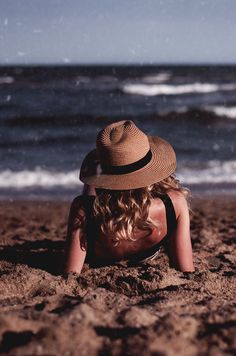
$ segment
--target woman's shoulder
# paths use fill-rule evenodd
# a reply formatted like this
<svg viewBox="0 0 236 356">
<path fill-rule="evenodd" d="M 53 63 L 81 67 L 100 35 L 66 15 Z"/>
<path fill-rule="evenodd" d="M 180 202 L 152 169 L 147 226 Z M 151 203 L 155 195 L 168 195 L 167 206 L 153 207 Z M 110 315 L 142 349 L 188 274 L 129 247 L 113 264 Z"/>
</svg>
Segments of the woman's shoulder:
<svg viewBox="0 0 236 356">
<path fill-rule="evenodd" d="M 171 190 L 167 192 L 167 194 L 171 200 L 175 210 L 177 220 L 181 214 L 184 214 L 189 211 L 188 203 L 186 198 L 184 194 L 181 192 L 173 190 Z"/>
</svg>

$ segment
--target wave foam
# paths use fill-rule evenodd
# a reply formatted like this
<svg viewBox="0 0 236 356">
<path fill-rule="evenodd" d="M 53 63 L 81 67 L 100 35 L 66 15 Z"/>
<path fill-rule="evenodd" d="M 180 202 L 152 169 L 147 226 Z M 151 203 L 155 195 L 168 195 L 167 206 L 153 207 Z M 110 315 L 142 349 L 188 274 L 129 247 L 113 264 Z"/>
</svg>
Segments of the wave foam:
<svg viewBox="0 0 236 356">
<path fill-rule="evenodd" d="M 22 189 L 20 188 L 39 187 L 50 188 L 59 186 L 64 187 L 72 187 L 80 185 L 79 176 L 79 170 L 71 171 L 67 173 L 63 172 L 53 172 L 42 169 L 38 166 L 36 169 L 31 171 L 29 170 L 17 171 L 17 172 L 9 170 L 5 170 L 0 173 L 0 188 L 15 188 Z"/>
<path fill-rule="evenodd" d="M 9 76 L 2 76 L 4 77 L 0 77 L 0 84 L 12 84 L 15 80 L 13 77 Z"/>
<path fill-rule="evenodd" d="M 206 107 L 206 110 L 213 112 L 218 116 L 225 116 L 231 119 L 236 119 L 236 107 L 229 107 L 219 106 L 215 106 L 213 107 Z"/>
<path fill-rule="evenodd" d="M 18 171 L 5 170 L 0 172 L 0 188 L 6 189 L 8 188 L 25 189 L 35 187 L 47 188 L 49 189 L 54 187 L 71 188 L 81 186 L 81 182 L 79 179 L 79 170 L 77 170 L 66 172 L 52 172 L 38 167 L 33 171 L 28 170 Z M 185 167 L 183 166 L 178 169 L 177 175 L 183 184 L 199 184 L 208 183 L 212 184 L 217 183 L 236 183 L 236 161 L 227 161 L 223 162 L 215 160 L 211 161 L 208 161 L 206 165 L 202 168 L 196 167 Z"/>
<path fill-rule="evenodd" d="M 200 184 L 207 183 L 211 184 L 222 183 L 236 183 L 236 160 L 230 161 L 226 161 L 222 162 L 217 160 L 212 160 L 207 163 L 205 167 L 201 168 L 202 169 L 191 167 L 181 167 L 178 173 L 178 179 L 185 184 Z"/>
<path fill-rule="evenodd" d="M 140 84 L 127 84 L 122 87 L 122 91 L 127 94 L 140 95 L 150 96 L 163 95 L 178 95 L 185 94 L 200 93 L 204 94 L 205 93 L 209 93 L 219 91 L 228 91 L 236 89 L 236 85 L 232 84 L 222 84 L 222 85 L 206 83 L 195 83 L 191 84 L 172 85 L 162 84 L 160 85 L 156 84 L 152 85 Z"/>
<path fill-rule="evenodd" d="M 161 83 L 166 81 L 170 79 L 171 75 L 171 73 L 169 72 L 161 72 L 161 73 L 150 75 L 144 76 L 142 79 L 143 82 L 150 83 Z"/>
</svg>

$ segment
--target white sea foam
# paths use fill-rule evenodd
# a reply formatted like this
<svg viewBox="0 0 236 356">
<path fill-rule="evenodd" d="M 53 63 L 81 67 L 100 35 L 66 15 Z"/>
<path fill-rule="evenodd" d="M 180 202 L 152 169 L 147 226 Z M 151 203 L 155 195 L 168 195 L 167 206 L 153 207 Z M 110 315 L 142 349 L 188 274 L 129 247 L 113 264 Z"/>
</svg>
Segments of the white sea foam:
<svg viewBox="0 0 236 356">
<path fill-rule="evenodd" d="M 16 172 L 9 170 L 0 171 L 0 189 L 6 189 L 15 188 L 20 189 L 24 189 L 36 187 L 49 189 L 54 187 L 69 188 L 78 187 L 82 184 L 79 178 L 79 170 L 77 170 L 66 172 L 56 172 L 45 170 L 39 167 L 33 170 L 25 170 Z M 218 183 L 236 183 L 236 160 L 222 162 L 217 160 L 213 160 L 207 162 L 203 168 L 195 167 L 188 167 L 180 166 L 177 172 L 178 178 L 185 184 L 200 184 L 207 183 L 211 184 Z"/>
<path fill-rule="evenodd" d="M 221 116 L 225 116 L 231 119 L 236 119 L 236 107 L 230 107 L 218 106 L 215 106 L 211 107 L 206 107 L 206 110 L 214 112 L 216 115 Z"/>
<path fill-rule="evenodd" d="M 10 76 L 2 76 L 4 77 L 0 77 L 0 84 L 12 84 L 14 82 L 14 78 Z"/>
<path fill-rule="evenodd" d="M 79 176 L 79 172 L 78 170 L 67 172 L 55 172 L 49 171 L 38 167 L 34 170 L 27 170 L 17 171 L 5 170 L 0 173 L 0 188 L 19 188 L 40 187 L 48 188 L 57 187 L 74 187 L 80 185 Z"/>
<path fill-rule="evenodd" d="M 163 72 L 156 74 L 148 75 L 142 78 L 142 81 L 146 83 L 161 83 L 166 81 L 170 79 L 171 75 L 171 72 Z"/>
<path fill-rule="evenodd" d="M 122 91 L 127 94 L 140 95 L 150 96 L 163 95 L 177 95 L 186 94 L 199 93 L 201 94 L 214 92 L 219 91 L 228 91 L 236 89 L 236 84 L 221 84 L 201 83 L 195 82 L 197 83 L 187 84 L 172 85 L 164 84 L 155 84 L 151 85 L 141 84 L 126 84 L 122 87 Z"/>
<path fill-rule="evenodd" d="M 200 184 L 207 183 L 211 184 L 222 183 L 236 183 L 236 160 L 222 162 L 217 160 L 209 161 L 202 169 L 191 167 L 180 167 L 177 173 L 178 177 L 180 181 L 186 184 Z"/>
</svg>

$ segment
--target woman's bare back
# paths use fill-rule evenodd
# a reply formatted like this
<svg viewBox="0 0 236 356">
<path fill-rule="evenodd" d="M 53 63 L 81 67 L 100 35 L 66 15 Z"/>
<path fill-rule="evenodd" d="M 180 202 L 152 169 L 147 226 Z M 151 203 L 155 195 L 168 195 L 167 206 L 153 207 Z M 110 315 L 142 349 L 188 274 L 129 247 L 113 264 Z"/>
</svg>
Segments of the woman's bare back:
<svg viewBox="0 0 236 356">
<path fill-rule="evenodd" d="M 96 257 L 103 260 L 109 259 L 116 260 L 124 258 L 127 258 L 132 255 L 148 249 L 154 245 L 158 243 L 166 236 L 167 232 L 166 208 L 163 202 L 160 198 L 156 198 L 151 201 L 151 205 L 149 209 L 149 218 L 159 226 L 151 231 L 136 229 L 133 236 L 134 241 L 130 240 L 121 240 L 118 244 L 114 244 L 114 240 L 112 236 L 107 236 L 98 231 L 96 235 L 92 237 L 95 238 L 96 242 L 94 246 L 94 252 Z"/>
<path fill-rule="evenodd" d="M 166 209 L 161 199 L 157 198 L 152 200 L 151 206 L 149 212 L 150 217 L 159 224 L 160 228 L 155 229 L 150 233 L 137 230 L 135 236 L 137 240 L 135 242 L 126 240 L 120 242 L 120 246 L 115 246 L 112 237 L 103 235 L 96 227 L 89 229 L 91 234 L 88 238 L 94 241 L 93 247 L 94 259 L 103 260 L 104 262 L 118 259 L 127 258 L 131 255 L 147 249 L 161 241 L 165 237 L 167 232 Z M 175 212 L 176 220 L 176 227 L 170 239 L 170 256 L 172 265 L 183 271 L 194 271 L 190 233 L 190 226 L 188 206 L 185 197 L 181 193 L 169 190 L 168 195 L 172 201 Z M 68 225 L 69 236 L 67 238 L 69 245 L 67 251 L 65 270 L 66 272 L 73 271 L 80 273 L 88 250 L 81 243 L 81 230 L 79 229 L 73 232 Z"/>
</svg>

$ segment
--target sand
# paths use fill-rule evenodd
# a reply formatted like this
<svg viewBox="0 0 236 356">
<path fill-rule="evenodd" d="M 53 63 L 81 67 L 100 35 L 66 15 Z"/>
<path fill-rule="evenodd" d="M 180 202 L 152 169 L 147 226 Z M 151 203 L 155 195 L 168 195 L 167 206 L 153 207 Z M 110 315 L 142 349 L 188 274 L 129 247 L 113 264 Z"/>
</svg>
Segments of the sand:
<svg viewBox="0 0 236 356">
<path fill-rule="evenodd" d="M 213 197 L 194 200 L 191 221 L 192 236 L 196 273 L 183 273 L 169 267 L 167 257 L 163 251 L 156 260 L 142 265 L 127 266 L 124 262 L 114 266 L 90 269 L 85 264 L 81 276 L 74 274 L 63 277 L 61 271 L 69 203 L 63 202 L 0 202 L 1 230 L 0 261 L 0 353 L 6 355 L 182 355 L 234 355 L 236 350 L 235 273 L 235 252 L 234 245 L 236 234 L 235 212 L 236 204 L 234 197 L 225 199 Z"/>
</svg>

